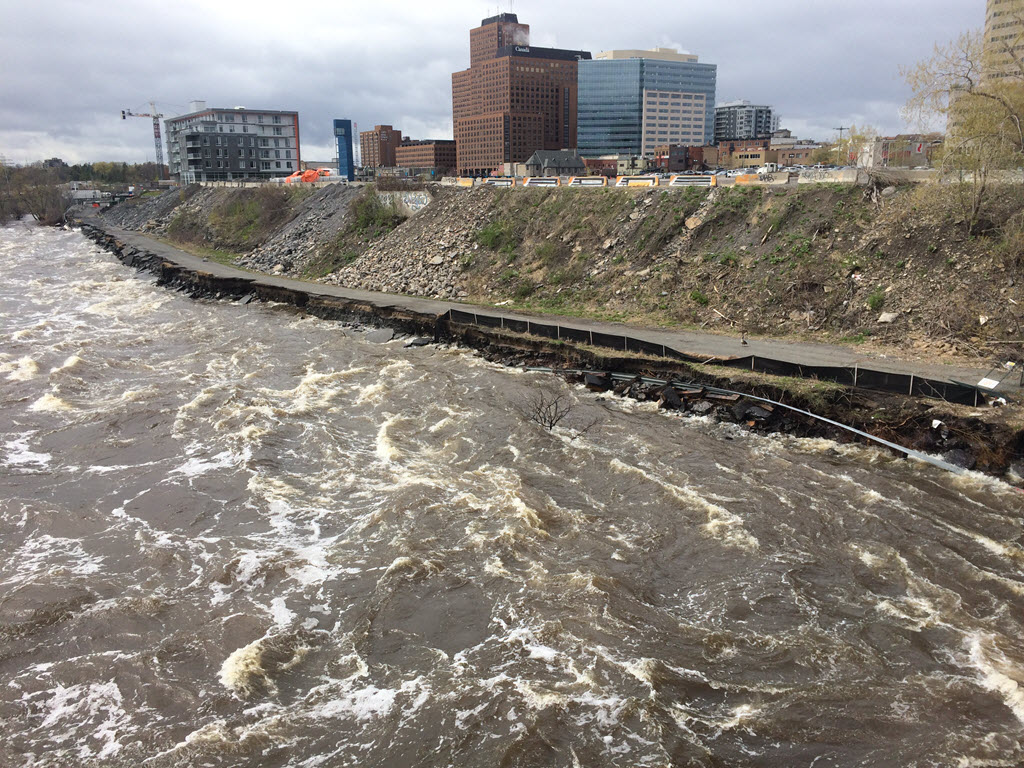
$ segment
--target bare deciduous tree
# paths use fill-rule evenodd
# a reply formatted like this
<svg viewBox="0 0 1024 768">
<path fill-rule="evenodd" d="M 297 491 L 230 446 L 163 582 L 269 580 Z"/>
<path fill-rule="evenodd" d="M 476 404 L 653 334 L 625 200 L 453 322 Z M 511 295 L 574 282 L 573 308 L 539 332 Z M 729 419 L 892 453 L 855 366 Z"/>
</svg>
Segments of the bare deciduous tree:
<svg viewBox="0 0 1024 768">
<path fill-rule="evenodd" d="M 576 407 L 569 392 L 563 390 L 556 391 L 541 388 L 537 390 L 522 400 L 516 409 L 526 419 L 549 431 L 561 426 L 573 433 L 570 439 L 576 439 L 598 426 L 600 419 L 596 417 L 584 422 L 569 418 Z"/>
<path fill-rule="evenodd" d="M 942 168 L 961 207 L 968 232 L 975 233 L 983 221 L 991 190 L 991 172 L 1024 166 L 1024 56 L 1024 30 L 991 38 L 987 45 L 981 30 L 972 30 L 947 45 L 936 45 L 933 56 L 902 72 L 913 93 L 902 112 L 906 119 L 924 126 L 944 117 L 947 122 L 946 146 L 942 157 Z M 1010 0 L 1002 14 L 1009 29 L 1024 29 L 1024 0 Z"/>
</svg>

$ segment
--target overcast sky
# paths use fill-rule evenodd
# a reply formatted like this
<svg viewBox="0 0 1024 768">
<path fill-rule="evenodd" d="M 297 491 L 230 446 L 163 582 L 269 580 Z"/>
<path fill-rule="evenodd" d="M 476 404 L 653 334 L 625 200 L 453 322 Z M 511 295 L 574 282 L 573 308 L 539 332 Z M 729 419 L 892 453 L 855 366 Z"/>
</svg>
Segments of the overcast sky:
<svg viewBox="0 0 1024 768">
<path fill-rule="evenodd" d="M 150 120 L 120 117 L 121 108 L 148 113 L 151 99 L 165 116 L 185 113 L 191 100 L 205 100 L 209 106 L 296 110 L 300 113 L 301 153 L 306 160 L 332 159 L 331 119 L 353 118 L 362 130 L 390 123 L 411 138 L 452 138 L 451 73 L 469 67 L 469 30 L 497 11 L 513 11 L 530 26 L 533 45 L 600 51 L 618 48 L 678 47 L 718 66 L 717 103 L 741 99 L 774 105 L 785 126 L 802 138 L 829 139 L 837 126 L 873 124 L 885 135 L 907 130 L 898 113 L 908 94 L 898 69 L 930 55 L 934 44 L 983 25 L 985 0 L 583 0 L 448 0 L 441 2 L 321 0 L 277 2 L 221 0 L 0 0 L 0 155 L 10 162 L 25 163 L 56 156 L 70 163 L 101 160 L 135 162 L 155 159 Z"/>
</svg>

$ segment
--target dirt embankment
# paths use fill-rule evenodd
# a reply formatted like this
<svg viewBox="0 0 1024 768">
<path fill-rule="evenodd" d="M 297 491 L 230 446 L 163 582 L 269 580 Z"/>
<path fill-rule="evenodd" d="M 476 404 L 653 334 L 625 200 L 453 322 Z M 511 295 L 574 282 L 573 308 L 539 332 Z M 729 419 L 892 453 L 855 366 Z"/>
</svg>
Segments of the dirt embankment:
<svg viewBox="0 0 1024 768">
<path fill-rule="evenodd" d="M 832 184 L 781 187 L 739 187 L 716 189 L 432 189 L 433 202 L 411 219 L 398 215 L 385 197 L 352 187 L 176 190 L 140 204 L 116 207 L 105 215 L 120 226 L 152 232 L 179 243 L 219 249 L 247 268 L 317 278 L 342 285 L 653 325 L 680 326 L 886 347 L 927 358 L 965 356 L 980 360 L 1021 360 L 1021 346 L 1006 342 L 1024 338 L 1024 255 L 1009 227 L 995 226 L 983 236 L 968 236 L 950 197 L 931 184 L 878 190 Z M 1024 196 L 1013 187 L 993 203 L 993 221 L 1010 223 L 1024 211 Z"/>
<path fill-rule="evenodd" d="M 378 306 L 361 298 L 336 297 L 233 275 L 220 277 L 209 272 L 168 263 L 164 258 L 121 242 L 103 231 L 86 225 L 86 233 L 131 266 L 157 273 L 161 283 L 197 295 L 269 301 L 326 319 L 386 324 L 407 333 L 432 334 L 436 340 L 448 340 L 477 350 L 488 359 L 512 366 L 530 365 L 627 374 L 617 379 L 607 375 L 575 376 L 594 390 L 609 390 L 641 400 L 657 400 L 662 407 L 743 425 L 759 432 L 781 432 L 802 437 L 824 437 L 842 442 L 858 438 L 847 431 L 791 409 L 803 409 L 903 446 L 942 456 L 949 463 L 1007 477 L 1010 482 L 1024 482 L 1024 420 L 1019 407 L 969 408 L 933 400 L 923 400 L 849 389 L 834 383 L 760 375 L 752 372 L 614 352 L 490 328 L 456 324 L 434 314 L 402 309 L 387 301 Z M 680 391 L 640 377 L 687 383 Z M 743 392 L 746 396 L 723 396 L 708 387 Z M 789 409 L 758 402 L 758 396 L 789 405 Z"/>
</svg>

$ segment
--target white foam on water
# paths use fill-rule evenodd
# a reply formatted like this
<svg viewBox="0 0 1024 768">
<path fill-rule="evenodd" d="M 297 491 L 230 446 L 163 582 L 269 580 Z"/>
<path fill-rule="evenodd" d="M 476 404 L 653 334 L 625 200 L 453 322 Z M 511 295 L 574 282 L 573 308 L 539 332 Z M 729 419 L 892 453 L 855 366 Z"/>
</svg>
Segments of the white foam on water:
<svg viewBox="0 0 1024 768">
<path fill-rule="evenodd" d="M 177 410 L 175 429 L 176 433 L 178 430 L 177 420 L 184 420 L 184 419 L 215 400 L 217 391 L 221 388 L 218 386 L 211 386 L 205 388 L 198 393 L 189 401 L 180 406 Z"/>
<path fill-rule="evenodd" d="M 120 733 L 130 727 L 131 717 L 125 710 L 121 691 L 114 681 L 67 686 L 58 685 L 52 690 L 30 695 L 22 699 L 34 699 L 42 695 L 50 695 L 48 700 L 41 702 L 32 701 L 33 705 L 40 706 L 46 713 L 39 727 L 46 732 L 48 739 L 56 743 L 73 745 L 78 758 L 105 760 L 115 756 L 123 749 L 118 739 Z"/>
<path fill-rule="evenodd" d="M 985 689 L 998 694 L 1005 704 L 1020 722 L 1024 724 L 1024 670 L 1009 660 L 995 645 L 993 637 L 974 632 L 967 635 L 966 642 L 971 664 L 979 673 L 980 683 Z"/>
<path fill-rule="evenodd" d="M 73 407 L 65 401 L 49 393 L 47 393 L 34 402 L 29 406 L 29 410 L 37 412 L 65 412 L 73 410 Z"/>
<path fill-rule="evenodd" d="M 614 457 L 610 462 L 610 466 L 613 471 L 625 474 L 635 474 L 657 485 L 687 508 L 703 511 L 708 521 L 701 527 L 708 535 L 726 545 L 751 551 L 759 549 L 759 541 L 746 530 L 740 517 L 727 509 L 712 502 L 689 486 L 681 486 L 671 483 L 651 474 L 642 468 L 628 464 Z"/>
<path fill-rule="evenodd" d="M 884 559 L 870 552 L 857 544 L 850 544 L 849 547 L 863 564 L 874 571 L 879 570 L 886 562 Z"/>
<path fill-rule="evenodd" d="M 927 597 L 919 596 L 904 596 L 904 597 L 879 600 L 875 606 L 876 610 L 889 616 L 906 622 L 911 630 L 919 632 L 927 628 L 945 624 L 944 618 L 947 613 Z"/>
<path fill-rule="evenodd" d="M 383 577 L 388 577 L 399 573 L 426 574 L 439 573 L 443 568 L 442 564 L 435 561 L 425 560 L 417 557 L 405 556 L 401 556 L 394 559 L 392 563 L 385 570 Z"/>
<path fill-rule="evenodd" d="M 321 372 L 314 370 L 312 365 L 308 365 L 304 374 L 295 387 L 289 390 L 260 390 L 263 394 L 273 397 L 288 400 L 289 404 L 283 410 L 290 415 L 301 415 L 316 409 L 329 407 L 333 400 L 344 390 L 336 385 L 340 382 L 365 371 L 365 367 L 359 366 L 340 371 Z"/>
<path fill-rule="evenodd" d="M 30 583 L 42 578 L 47 578 L 54 573 L 59 573 L 62 578 L 69 576 L 89 576 L 101 571 L 106 558 L 102 556 L 88 554 L 79 540 L 55 537 L 47 534 L 33 536 L 25 541 L 6 558 L 6 562 L 0 566 L 0 574 L 6 573 L 11 574 L 6 578 L 0 578 L 0 584 L 11 584 Z"/>
<path fill-rule="evenodd" d="M 269 611 L 270 615 L 276 626 L 280 628 L 285 628 L 292 624 L 296 616 L 295 612 L 287 608 L 285 598 L 279 597 L 271 600 Z"/>
<path fill-rule="evenodd" d="M 389 415 L 378 429 L 375 445 L 375 452 L 379 460 L 386 464 L 392 463 L 400 459 L 402 455 L 400 450 L 390 439 L 388 433 L 391 427 L 403 418 L 399 415 Z"/>
<path fill-rule="evenodd" d="M 27 381 L 35 377 L 39 371 L 39 366 L 37 362 L 29 357 L 25 356 L 13 362 L 8 362 L 0 363 L 0 372 L 7 372 L 6 379 L 13 381 Z"/>
<path fill-rule="evenodd" d="M 73 355 L 66 358 L 60 366 L 55 367 L 50 370 L 51 374 L 56 372 L 70 370 L 76 367 L 83 362 L 82 358 L 76 355 Z"/>
<path fill-rule="evenodd" d="M 28 440 L 35 433 L 27 432 L 12 440 L 5 443 L 4 448 L 6 455 L 4 462 L 5 466 L 25 467 L 30 465 L 41 468 L 46 468 L 52 459 L 52 455 L 48 453 L 39 453 L 29 450 Z"/>
<path fill-rule="evenodd" d="M 265 566 L 274 559 L 274 555 L 267 552 L 245 551 L 239 556 L 233 574 L 235 581 L 250 589 L 263 587 L 265 581 Z"/>
<path fill-rule="evenodd" d="M 373 719 L 388 716 L 394 707 L 398 692 L 394 689 L 382 689 L 372 685 L 343 694 L 339 698 L 317 707 L 316 716 L 324 718 L 353 718 L 358 721 L 363 722 Z"/>
<path fill-rule="evenodd" d="M 169 471 L 169 475 L 179 475 L 189 478 L 197 477 L 218 469 L 233 467 L 245 461 L 249 457 L 239 457 L 229 451 L 225 451 L 207 459 L 192 457 L 183 464 Z"/>
<path fill-rule="evenodd" d="M 412 361 L 401 359 L 384 366 L 378 373 L 378 382 L 367 385 L 359 389 L 354 401 L 354 405 L 359 405 L 379 403 L 383 398 L 395 385 L 394 381 L 413 369 Z"/>
<path fill-rule="evenodd" d="M 264 648 L 264 644 L 268 638 L 264 636 L 255 640 L 231 653 L 222 664 L 219 673 L 219 681 L 228 690 L 244 698 L 262 688 L 274 696 L 277 692 L 276 686 L 262 665 Z"/>
<path fill-rule="evenodd" d="M 1014 544 L 999 542 L 981 533 L 964 528 L 941 519 L 935 519 L 934 522 L 944 527 L 976 542 L 993 554 L 1006 558 L 1019 566 L 1024 564 L 1024 550 Z"/>
<path fill-rule="evenodd" d="M 949 482 L 955 488 L 963 492 L 993 492 L 1000 495 L 1009 495 L 1019 498 L 1020 491 L 999 478 L 987 475 L 977 471 L 972 470 L 962 472 L 949 476 Z M 985 506 L 968 497 L 965 500 L 978 506 Z"/>
<path fill-rule="evenodd" d="M 433 435 L 448 427 L 459 422 L 465 416 L 465 412 L 461 412 L 446 406 L 442 406 L 441 411 L 446 415 L 429 427 L 427 431 Z M 461 437 L 468 439 L 464 436 Z"/>
<path fill-rule="evenodd" d="M 504 643 L 517 644 L 528 653 L 529 658 L 551 663 L 564 656 L 561 652 L 538 641 L 531 629 L 524 627 L 511 630 L 503 639 Z"/>
</svg>

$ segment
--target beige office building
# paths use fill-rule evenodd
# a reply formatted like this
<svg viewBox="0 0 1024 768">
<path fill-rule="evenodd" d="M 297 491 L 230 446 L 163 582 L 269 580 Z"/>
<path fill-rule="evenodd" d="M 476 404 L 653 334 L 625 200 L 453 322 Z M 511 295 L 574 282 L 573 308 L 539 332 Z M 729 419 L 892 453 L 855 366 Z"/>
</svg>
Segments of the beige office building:
<svg viewBox="0 0 1024 768">
<path fill-rule="evenodd" d="M 656 148 L 669 145 L 702 146 L 710 140 L 710 127 L 716 69 L 712 66 L 699 64 L 698 56 L 663 47 L 657 47 L 648 50 L 623 49 L 600 52 L 594 56 L 595 62 L 641 60 L 643 64 L 641 107 L 641 155 L 653 155 Z M 595 72 L 600 71 L 600 64 L 595 64 Z M 693 84 L 693 89 L 685 88 L 686 84 Z"/>
<path fill-rule="evenodd" d="M 983 45 L 984 78 L 1000 78 L 1011 77 L 1024 78 L 1024 72 L 1018 63 L 1024 56 L 1024 0 L 987 0 Z"/>
</svg>

